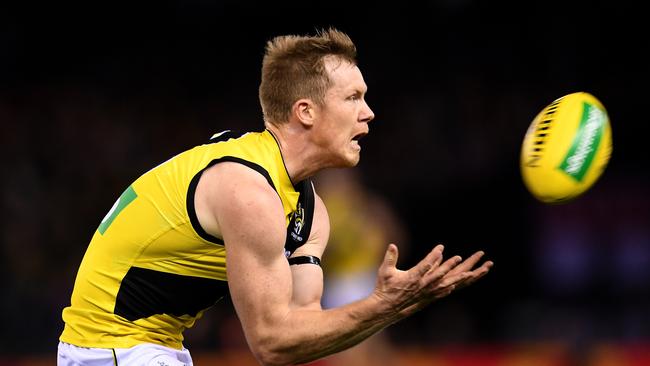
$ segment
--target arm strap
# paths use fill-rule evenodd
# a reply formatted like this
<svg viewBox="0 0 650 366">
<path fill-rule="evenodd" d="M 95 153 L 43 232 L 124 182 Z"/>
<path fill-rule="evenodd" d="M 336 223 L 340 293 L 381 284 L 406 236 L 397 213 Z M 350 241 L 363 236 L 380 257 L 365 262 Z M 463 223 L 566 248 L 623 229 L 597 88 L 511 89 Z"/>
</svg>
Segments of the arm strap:
<svg viewBox="0 0 650 366">
<path fill-rule="evenodd" d="M 319 258 L 315 256 L 308 255 L 306 256 L 300 256 L 289 258 L 288 261 L 290 265 L 311 264 L 317 265 L 320 266 L 320 260 Z"/>
</svg>

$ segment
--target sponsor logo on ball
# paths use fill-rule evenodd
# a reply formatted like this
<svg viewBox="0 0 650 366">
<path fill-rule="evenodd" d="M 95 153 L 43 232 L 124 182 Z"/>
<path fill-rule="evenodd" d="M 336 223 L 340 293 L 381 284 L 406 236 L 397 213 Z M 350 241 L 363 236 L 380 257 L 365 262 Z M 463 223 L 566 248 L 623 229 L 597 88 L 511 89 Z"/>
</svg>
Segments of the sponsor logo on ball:
<svg viewBox="0 0 650 366">
<path fill-rule="evenodd" d="M 583 112 L 579 128 L 571 146 L 566 156 L 560 164 L 559 169 L 564 172 L 578 182 L 583 180 L 592 163 L 602 136 L 606 119 L 607 117 L 603 111 L 591 104 L 583 103 Z"/>
</svg>

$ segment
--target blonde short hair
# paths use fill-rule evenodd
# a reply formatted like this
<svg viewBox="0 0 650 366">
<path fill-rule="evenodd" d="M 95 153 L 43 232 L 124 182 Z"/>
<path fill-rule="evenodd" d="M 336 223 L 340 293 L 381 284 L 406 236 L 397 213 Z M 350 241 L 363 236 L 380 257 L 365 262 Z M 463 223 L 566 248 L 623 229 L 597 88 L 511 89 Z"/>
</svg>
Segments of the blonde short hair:
<svg viewBox="0 0 650 366">
<path fill-rule="evenodd" d="M 296 101 L 302 98 L 308 98 L 321 105 L 324 100 L 325 92 L 331 87 L 331 81 L 325 67 L 324 58 L 331 56 L 350 63 L 356 66 L 356 47 L 348 35 L 333 28 L 317 31 L 315 36 L 304 36 L 290 35 L 278 36 L 267 42 L 263 59 L 261 81 L 259 89 L 259 97 L 265 121 L 271 123 L 282 123 L 288 120 L 292 106 Z"/>
</svg>

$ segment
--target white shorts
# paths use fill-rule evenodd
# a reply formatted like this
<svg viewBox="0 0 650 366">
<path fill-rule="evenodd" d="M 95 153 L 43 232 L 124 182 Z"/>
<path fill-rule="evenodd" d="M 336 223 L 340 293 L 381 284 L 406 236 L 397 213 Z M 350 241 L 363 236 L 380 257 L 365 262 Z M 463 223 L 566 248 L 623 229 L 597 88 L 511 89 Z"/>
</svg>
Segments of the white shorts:
<svg viewBox="0 0 650 366">
<path fill-rule="evenodd" d="M 153 344 L 142 344 L 129 348 L 87 348 L 71 345 L 63 342 L 59 342 L 58 349 L 57 366 L 192 366 L 193 364 L 189 351 L 184 348 L 180 350 Z"/>
</svg>

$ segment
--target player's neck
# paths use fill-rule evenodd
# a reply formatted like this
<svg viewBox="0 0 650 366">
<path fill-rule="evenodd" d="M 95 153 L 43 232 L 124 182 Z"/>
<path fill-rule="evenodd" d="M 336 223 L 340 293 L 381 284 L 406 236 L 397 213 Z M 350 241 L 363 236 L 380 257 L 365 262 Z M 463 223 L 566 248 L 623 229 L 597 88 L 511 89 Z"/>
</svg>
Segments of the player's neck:
<svg viewBox="0 0 650 366">
<path fill-rule="evenodd" d="M 291 180 L 294 184 L 299 182 L 314 175 L 319 171 L 325 168 L 325 162 L 318 159 L 319 155 L 314 146 L 309 141 L 306 130 L 289 122 L 279 126 L 267 123 L 265 128 L 271 132 L 278 142 L 285 166 Z"/>
</svg>

